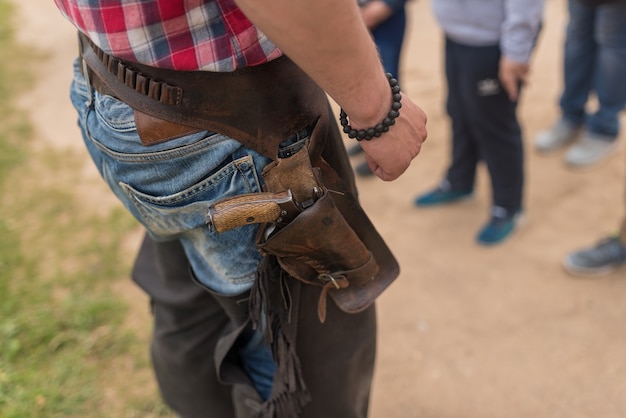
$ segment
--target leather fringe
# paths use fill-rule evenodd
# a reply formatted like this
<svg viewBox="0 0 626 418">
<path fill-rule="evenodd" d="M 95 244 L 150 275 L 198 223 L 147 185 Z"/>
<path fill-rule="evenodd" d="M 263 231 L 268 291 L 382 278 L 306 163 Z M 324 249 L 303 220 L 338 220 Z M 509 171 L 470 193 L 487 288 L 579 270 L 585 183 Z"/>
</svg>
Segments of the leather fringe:
<svg viewBox="0 0 626 418">
<path fill-rule="evenodd" d="M 269 282 L 271 275 L 275 273 L 276 266 L 272 266 L 272 256 L 265 255 L 262 259 L 258 267 L 255 281 L 251 289 L 249 301 L 249 313 L 253 329 L 258 329 L 262 321 L 264 315 L 268 324 L 269 322 L 269 312 L 268 307 L 269 297 L 268 293 L 269 287 Z M 265 326 L 265 342 L 267 345 L 271 344 L 273 338 L 271 326 Z"/>
<path fill-rule="evenodd" d="M 285 303 L 282 288 L 283 272 L 274 256 L 265 255 L 257 272 L 257 279 L 251 291 L 250 300 L 250 316 L 255 330 L 260 324 L 265 315 L 265 342 L 271 346 L 272 353 L 277 365 L 271 396 L 264 404 L 260 414 L 260 418 L 297 418 L 303 408 L 311 399 L 302 374 L 301 364 L 296 352 L 293 336 L 288 333 L 284 323 L 290 319 L 289 311 L 292 307 Z"/>
</svg>

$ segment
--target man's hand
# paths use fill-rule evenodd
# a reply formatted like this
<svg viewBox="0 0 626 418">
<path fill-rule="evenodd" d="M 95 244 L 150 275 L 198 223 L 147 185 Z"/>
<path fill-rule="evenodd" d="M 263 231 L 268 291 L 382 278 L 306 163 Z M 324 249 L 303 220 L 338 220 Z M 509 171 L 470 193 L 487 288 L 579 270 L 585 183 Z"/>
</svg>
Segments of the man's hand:
<svg viewBox="0 0 626 418">
<path fill-rule="evenodd" d="M 393 9 L 381 0 L 374 0 L 367 3 L 360 8 L 361 15 L 365 24 L 370 31 L 377 27 L 377 26 L 385 21 L 393 15 Z"/>
<path fill-rule="evenodd" d="M 234 0 L 246 16 L 288 56 L 329 94 L 332 99 L 347 113 L 351 126 L 355 129 L 366 129 L 379 123 L 389 112 L 392 94 L 375 44 L 364 23 L 355 0 Z M 412 159 L 419 153 L 422 143 L 426 138 L 426 114 L 407 97 L 403 96 L 402 107 L 394 125 L 380 137 L 369 141 L 361 141 L 370 168 L 377 176 L 386 181 L 394 180 L 407 169 Z M 337 40 L 350 40 L 343 43 Z"/>
<path fill-rule="evenodd" d="M 529 71 L 529 67 L 528 63 L 515 62 L 503 56 L 500 61 L 499 70 L 499 78 L 502 86 L 507 93 L 511 101 L 515 102 L 518 98 L 519 92 L 519 86 L 526 84 Z"/>
<path fill-rule="evenodd" d="M 426 124 L 427 120 L 426 114 L 408 97 L 403 94 L 402 101 L 403 106 L 400 110 L 400 116 L 396 119 L 396 123 L 390 127 L 388 132 L 383 133 L 380 137 L 359 142 L 366 154 L 366 160 L 371 171 L 384 181 L 392 181 L 399 177 L 409 166 L 412 160 L 419 154 L 422 144 L 427 138 Z"/>
</svg>

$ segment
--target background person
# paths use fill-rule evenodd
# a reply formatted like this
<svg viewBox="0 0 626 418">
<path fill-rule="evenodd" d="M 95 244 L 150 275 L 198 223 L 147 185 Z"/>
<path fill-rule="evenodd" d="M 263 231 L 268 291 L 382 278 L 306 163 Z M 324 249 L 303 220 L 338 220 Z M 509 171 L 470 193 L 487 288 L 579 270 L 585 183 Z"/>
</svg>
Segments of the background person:
<svg viewBox="0 0 626 418">
<path fill-rule="evenodd" d="M 559 102 L 561 114 L 559 120 L 549 129 L 539 133 L 535 139 L 535 149 L 540 152 L 550 152 L 572 144 L 564 155 L 564 162 L 571 167 L 585 167 L 598 163 L 616 150 L 620 128 L 619 123 L 619 114 L 626 104 L 626 84 L 622 81 L 626 70 L 626 0 L 569 0 L 569 18 L 564 49 L 563 76 L 563 89 Z M 597 100 L 597 109 L 588 111 L 587 106 L 592 93 Z"/>
<path fill-rule="evenodd" d="M 524 160 L 521 128 L 516 113 L 520 90 L 528 75 L 531 57 L 541 25 L 544 0 L 523 1 L 505 0 L 476 1 L 433 0 L 432 5 L 436 17 L 445 34 L 445 69 L 448 91 L 446 108 L 451 120 L 452 143 L 450 164 L 444 177 L 435 188 L 418 196 L 414 203 L 420 207 L 429 207 L 456 202 L 472 195 L 478 162 L 484 161 L 489 172 L 492 189 L 492 206 L 488 221 L 478 232 L 476 239 L 479 244 L 491 245 L 500 243 L 514 231 L 523 215 Z"/>
<path fill-rule="evenodd" d="M 610 273 L 622 267 L 626 262 L 626 220 L 624 220 L 618 233 L 611 235 L 600 240 L 596 244 L 573 251 L 565 256 L 562 263 L 566 271 L 575 276 L 597 276 Z"/>
</svg>

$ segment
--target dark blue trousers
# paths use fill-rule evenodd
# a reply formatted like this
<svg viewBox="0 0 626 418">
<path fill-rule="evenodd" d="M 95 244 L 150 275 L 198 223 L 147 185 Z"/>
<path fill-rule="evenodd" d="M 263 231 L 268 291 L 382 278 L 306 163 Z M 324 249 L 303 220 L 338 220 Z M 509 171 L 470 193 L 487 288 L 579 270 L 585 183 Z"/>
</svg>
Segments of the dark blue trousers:
<svg viewBox="0 0 626 418">
<path fill-rule="evenodd" d="M 446 39 L 445 48 L 445 68 L 448 86 L 447 111 L 452 121 L 452 160 L 447 172 L 447 179 L 450 183 L 452 190 L 473 190 L 477 166 L 480 161 L 484 161 L 489 172 L 492 188 L 493 205 L 502 207 L 511 213 L 521 209 L 524 178 L 524 159 L 521 129 L 516 114 L 517 102 L 512 102 L 499 84 L 498 71 L 501 54 L 499 46 L 471 47 Z"/>
<path fill-rule="evenodd" d="M 405 9 L 401 9 L 393 14 L 390 18 L 383 22 L 372 30 L 372 36 L 378 48 L 385 71 L 391 73 L 395 78 L 399 77 L 401 53 L 405 34 L 406 22 L 406 14 Z"/>
</svg>

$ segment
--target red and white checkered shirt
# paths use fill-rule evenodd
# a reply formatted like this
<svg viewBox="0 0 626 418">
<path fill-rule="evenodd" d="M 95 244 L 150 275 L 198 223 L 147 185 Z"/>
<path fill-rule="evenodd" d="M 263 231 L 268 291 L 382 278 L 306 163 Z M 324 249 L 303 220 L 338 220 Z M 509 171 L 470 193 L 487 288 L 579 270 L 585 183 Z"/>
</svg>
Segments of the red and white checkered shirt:
<svg viewBox="0 0 626 418">
<path fill-rule="evenodd" d="M 54 0 L 63 15 L 105 52 L 118 58 L 157 67 L 180 70 L 197 70 L 227 72 L 243 67 L 262 64 L 279 57 L 283 54 L 271 41 L 250 22 L 232 0 Z"/>
</svg>

